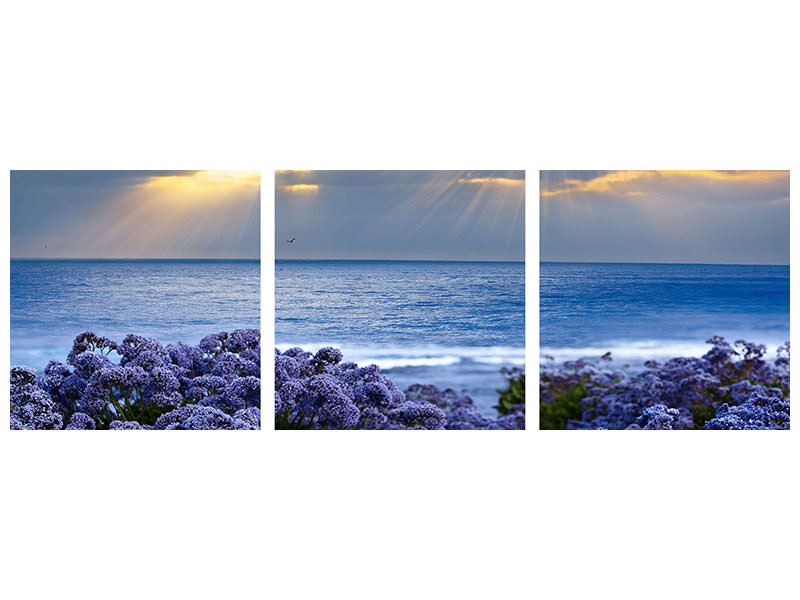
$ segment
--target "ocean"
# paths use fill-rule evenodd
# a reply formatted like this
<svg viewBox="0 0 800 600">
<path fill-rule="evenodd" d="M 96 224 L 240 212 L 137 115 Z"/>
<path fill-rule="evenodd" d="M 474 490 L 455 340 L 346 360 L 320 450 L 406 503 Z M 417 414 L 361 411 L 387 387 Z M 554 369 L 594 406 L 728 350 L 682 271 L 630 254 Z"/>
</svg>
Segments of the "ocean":
<svg viewBox="0 0 800 600">
<path fill-rule="evenodd" d="M 11 365 L 32 367 L 41 370 L 51 358 L 64 362 L 76 335 L 89 330 L 119 342 L 130 333 L 156 338 L 163 343 L 183 342 L 196 345 L 205 335 L 240 328 L 260 328 L 260 266 L 257 260 L 12 260 L 10 300 L 11 324 Z"/>
<path fill-rule="evenodd" d="M 312 352 L 327 345 L 342 349 L 346 360 L 362 365 L 375 364 L 404 391 L 412 383 L 427 383 L 469 392 L 482 412 L 490 416 L 498 397 L 497 390 L 505 386 L 500 367 L 524 366 L 524 343 L 525 271 L 523 263 L 494 262 L 370 261 L 280 261 L 276 262 L 275 314 L 276 318 L 276 345 L 281 351 L 297 345 Z"/>
<path fill-rule="evenodd" d="M 730 342 L 740 339 L 767 345 L 770 358 L 774 359 L 776 347 L 789 339 L 789 266 L 604 263 L 544 263 L 540 263 L 540 354 L 561 361 L 579 358 L 597 359 L 607 351 L 612 351 L 613 366 L 640 366 L 649 358 L 660 360 L 676 356 L 702 356 L 710 347 L 704 341 L 715 335 L 723 336 Z"/>
</svg>

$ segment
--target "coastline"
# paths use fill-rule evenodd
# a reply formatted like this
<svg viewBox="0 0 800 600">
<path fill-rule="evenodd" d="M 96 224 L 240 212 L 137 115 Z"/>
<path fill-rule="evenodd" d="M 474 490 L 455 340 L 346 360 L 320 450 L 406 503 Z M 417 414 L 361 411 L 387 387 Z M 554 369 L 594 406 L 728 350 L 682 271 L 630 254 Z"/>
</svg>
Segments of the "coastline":
<svg viewBox="0 0 800 600">
<path fill-rule="evenodd" d="M 708 351 L 707 337 L 700 340 L 633 340 L 594 344 L 583 346 L 539 347 L 540 364 L 555 366 L 564 362 L 582 360 L 588 363 L 596 363 L 610 352 L 613 365 L 620 367 L 627 364 L 627 368 L 642 368 L 648 360 L 665 361 L 675 357 L 700 358 Z M 719 336 L 729 340 L 743 339 L 753 340 L 765 346 L 765 357 L 777 357 L 777 351 L 789 337 L 788 332 L 782 341 L 759 339 L 753 336 Z"/>
<path fill-rule="evenodd" d="M 496 391 L 491 415 L 483 413 L 467 390 L 460 391 L 449 386 L 440 387 L 427 381 L 418 381 L 407 386 L 397 386 L 393 376 L 374 364 L 352 362 L 336 347 L 323 347 L 313 354 L 300 347 L 292 347 L 285 351 L 275 349 L 275 421 L 277 429 L 525 429 L 525 412 L 524 371 L 518 368 L 500 369 L 506 385 Z"/>
<path fill-rule="evenodd" d="M 479 411 L 489 418 L 495 414 L 493 406 L 497 401 L 497 391 L 506 384 L 502 372 L 503 368 L 525 368 L 525 348 L 506 346 L 451 346 L 428 344 L 415 346 L 397 345 L 376 345 L 325 343 L 278 343 L 275 347 L 282 352 L 298 347 L 313 354 L 323 348 L 334 347 L 341 351 L 347 360 L 360 365 L 375 365 L 402 390 L 414 384 L 431 384 L 443 389 L 451 388 L 470 395 Z"/>
<path fill-rule="evenodd" d="M 768 356 L 766 346 L 741 340 L 730 343 L 720 336 L 714 336 L 706 341 L 711 347 L 700 357 L 675 356 L 663 361 L 648 359 L 638 368 L 615 365 L 611 354 L 592 361 L 577 359 L 558 364 L 541 361 L 539 375 L 540 405 L 540 429 L 789 429 L 790 377 L 789 341 L 785 342 L 773 356 Z"/>
</svg>

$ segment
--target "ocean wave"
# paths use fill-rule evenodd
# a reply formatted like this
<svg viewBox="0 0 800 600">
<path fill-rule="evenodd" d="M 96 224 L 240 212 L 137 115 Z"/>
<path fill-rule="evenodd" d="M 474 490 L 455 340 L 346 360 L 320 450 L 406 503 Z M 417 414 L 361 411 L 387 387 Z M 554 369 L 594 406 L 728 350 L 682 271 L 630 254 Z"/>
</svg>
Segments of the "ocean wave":
<svg viewBox="0 0 800 600">
<path fill-rule="evenodd" d="M 41 372 L 50 360 L 59 360 L 63 362 L 65 356 L 71 351 L 72 345 L 51 345 L 51 346 L 32 348 L 18 348 L 12 347 L 10 354 L 10 367 L 23 366 L 35 369 Z"/>
<path fill-rule="evenodd" d="M 410 357 L 402 358 L 385 358 L 363 361 L 358 364 L 369 363 L 374 363 L 384 370 L 406 367 L 424 367 L 447 366 L 461 362 L 461 358 L 454 356 L 442 356 L 440 357 L 428 357 L 414 358 Z"/>
<path fill-rule="evenodd" d="M 544 364 L 547 357 L 551 357 L 556 363 L 575 359 L 596 360 L 611 351 L 611 359 L 615 362 L 627 361 L 636 363 L 651 360 L 663 360 L 678 357 L 700 357 L 710 350 L 711 346 L 703 341 L 657 340 L 629 341 L 614 340 L 604 344 L 594 344 L 590 346 L 576 347 L 540 347 L 540 355 Z M 767 347 L 766 358 L 774 358 L 778 347 L 785 342 L 772 340 L 768 342 L 758 341 Z M 731 344 L 736 340 L 730 339 Z"/>
<path fill-rule="evenodd" d="M 460 346 L 445 346 L 385 347 L 345 346 L 332 342 L 328 343 L 308 342 L 276 344 L 277 348 L 283 352 L 293 347 L 300 347 L 309 352 L 315 352 L 323 347 L 332 346 L 341 349 L 346 360 L 362 365 L 367 364 L 375 364 L 384 370 L 412 367 L 439 367 L 471 362 L 493 365 L 525 366 L 525 349 L 501 346 L 480 347 Z"/>
</svg>

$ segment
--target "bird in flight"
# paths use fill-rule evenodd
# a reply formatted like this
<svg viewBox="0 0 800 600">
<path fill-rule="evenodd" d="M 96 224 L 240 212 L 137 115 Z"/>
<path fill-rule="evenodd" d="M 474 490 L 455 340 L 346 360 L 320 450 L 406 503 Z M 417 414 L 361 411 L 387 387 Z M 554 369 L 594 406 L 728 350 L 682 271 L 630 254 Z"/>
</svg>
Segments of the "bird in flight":
<svg viewBox="0 0 800 600">
<path fill-rule="evenodd" d="M 296 239 L 296 237 L 294 237 L 288 240 L 286 240 L 288 244 L 289 243 L 293 243 Z"/>
</svg>

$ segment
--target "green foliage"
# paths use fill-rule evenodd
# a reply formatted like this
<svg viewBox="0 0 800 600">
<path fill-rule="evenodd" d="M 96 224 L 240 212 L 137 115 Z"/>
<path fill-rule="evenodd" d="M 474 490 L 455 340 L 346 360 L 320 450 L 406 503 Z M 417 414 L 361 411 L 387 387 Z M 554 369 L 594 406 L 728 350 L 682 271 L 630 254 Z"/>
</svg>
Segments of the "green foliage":
<svg viewBox="0 0 800 600">
<path fill-rule="evenodd" d="M 106 397 L 106 408 L 100 413 L 93 416 L 98 430 L 108 430 L 112 422 L 116 420 L 127 421 L 135 421 L 142 425 L 155 425 L 156 421 L 161 415 L 174 410 L 175 406 L 151 404 L 141 401 L 141 394 L 138 388 L 129 389 L 113 387 Z M 188 405 L 185 400 L 180 406 Z"/>
<path fill-rule="evenodd" d="M 154 425 L 160 416 L 174 410 L 175 406 L 162 406 L 146 405 L 136 414 L 134 420 L 135 420 L 142 425 Z M 184 406 L 189 403 L 184 402 L 180 405 Z"/>
<path fill-rule="evenodd" d="M 525 405 L 525 373 L 519 373 L 514 376 L 508 377 L 508 388 L 505 390 L 497 390 L 500 395 L 499 400 L 497 405 L 493 406 L 501 416 L 507 414 L 512 407 L 516 405 Z"/>
<path fill-rule="evenodd" d="M 299 420 L 291 420 L 289 415 L 289 411 L 284 411 L 275 414 L 275 430 L 310 430 L 313 425 L 313 420 L 306 421 L 301 419 Z"/>
<path fill-rule="evenodd" d="M 567 421 L 581 419 L 583 409 L 581 400 L 587 396 L 587 392 L 586 387 L 582 384 L 578 384 L 568 389 L 564 392 L 556 396 L 552 402 L 548 403 L 540 403 L 540 429 L 545 430 L 549 429 L 556 430 L 561 430 L 566 429 Z"/>
<path fill-rule="evenodd" d="M 693 422 L 696 429 L 702 429 L 702 428 L 708 420 L 713 419 L 716 415 L 716 411 L 712 406 L 703 404 L 695 404 L 692 408 Z"/>
</svg>

